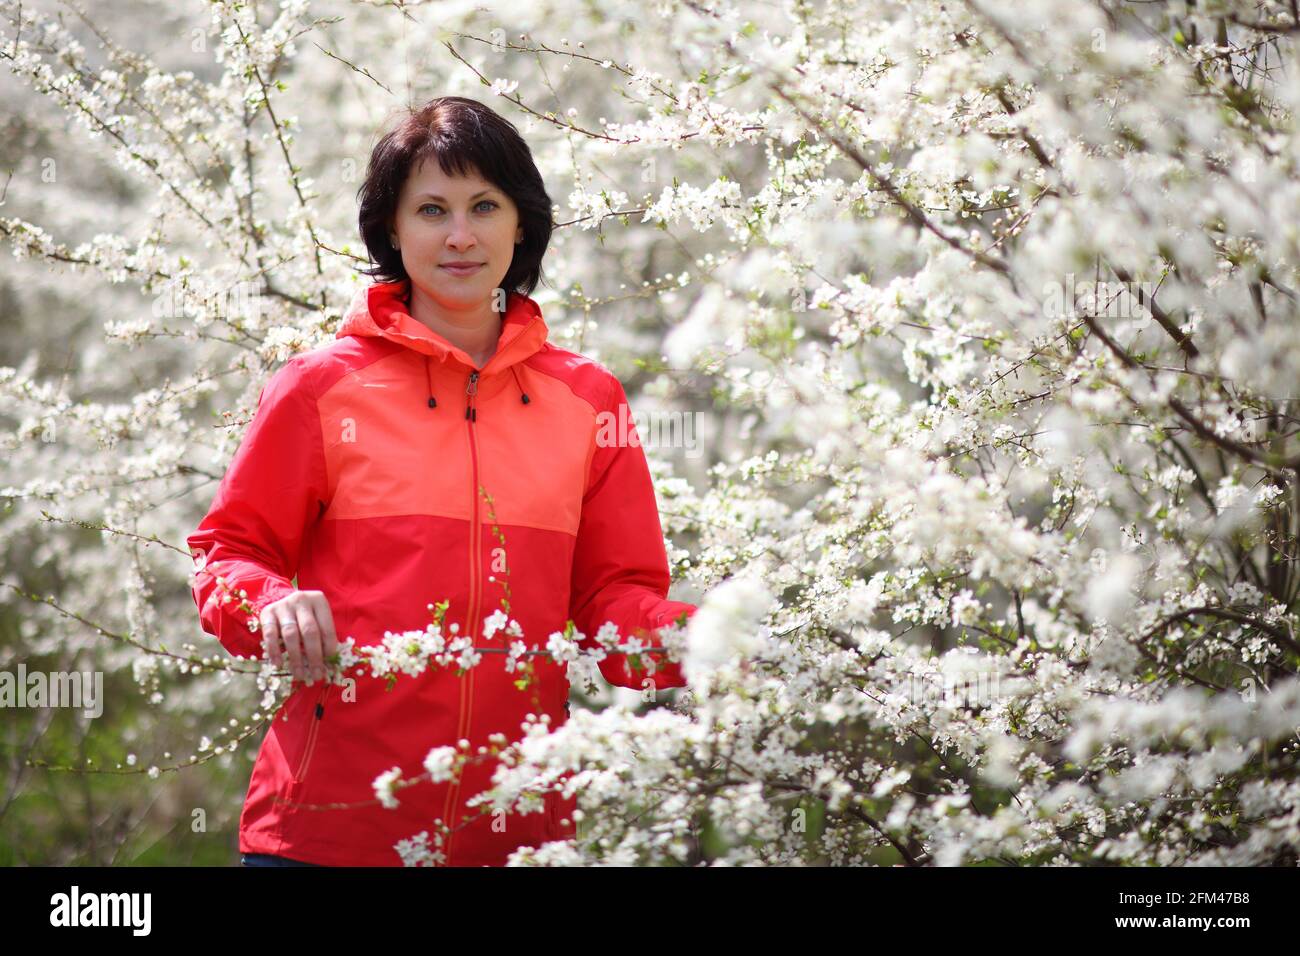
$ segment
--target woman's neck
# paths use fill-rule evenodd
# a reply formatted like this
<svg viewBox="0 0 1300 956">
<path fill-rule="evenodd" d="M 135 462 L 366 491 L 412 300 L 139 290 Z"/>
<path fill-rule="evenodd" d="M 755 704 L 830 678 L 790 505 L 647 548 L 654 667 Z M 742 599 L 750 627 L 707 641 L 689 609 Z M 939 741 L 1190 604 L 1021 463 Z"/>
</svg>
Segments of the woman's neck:
<svg viewBox="0 0 1300 956">
<path fill-rule="evenodd" d="M 503 314 L 492 309 L 492 299 L 485 300 L 481 307 L 462 311 L 447 310 L 434 302 L 420 290 L 412 285 L 408 297 L 408 308 L 413 318 L 463 351 L 471 358 L 477 369 L 482 369 L 495 353 L 503 322 Z"/>
</svg>

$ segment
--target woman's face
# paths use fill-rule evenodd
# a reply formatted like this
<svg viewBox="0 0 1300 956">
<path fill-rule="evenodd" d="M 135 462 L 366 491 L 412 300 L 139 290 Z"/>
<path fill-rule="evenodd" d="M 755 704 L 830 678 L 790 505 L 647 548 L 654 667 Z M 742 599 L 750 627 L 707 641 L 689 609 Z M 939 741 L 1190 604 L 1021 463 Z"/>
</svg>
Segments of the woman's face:
<svg viewBox="0 0 1300 956">
<path fill-rule="evenodd" d="M 422 163 L 403 183 L 390 232 L 413 285 L 432 301 L 456 312 L 488 303 L 491 308 L 499 305 L 489 301 L 511 265 L 516 245 L 524 237 L 516 206 L 507 194 L 475 173 L 469 176 L 447 176 L 435 160 Z M 452 268 L 452 263 L 474 263 L 475 267 L 465 270 Z"/>
</svg>

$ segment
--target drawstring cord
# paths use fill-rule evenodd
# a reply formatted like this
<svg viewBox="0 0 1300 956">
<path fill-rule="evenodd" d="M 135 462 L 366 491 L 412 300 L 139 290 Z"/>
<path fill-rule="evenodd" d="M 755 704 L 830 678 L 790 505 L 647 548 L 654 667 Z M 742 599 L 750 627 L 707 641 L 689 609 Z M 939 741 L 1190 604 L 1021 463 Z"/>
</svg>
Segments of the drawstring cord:
<svg viewBox="0 0 1300 956">
<path fill-rule="evenodd" d="M 521 395 L 521 400 L 523 404 L 528 404 L 531 400 L 520 384 L 516 365 L 511 365 L 510 369 L 514 376 L 516 384 L 520 391 Z"/>
<path fill-rule="evenodd" d="M 432 356 L 425 355 L 426 382 L 428 391 L 427 405 L 431 409 L 437 408 L 437 402 L 433 393 L 430 363 Z M 511 365 L 510 369 L 517 387 L 520 391 L 521 401 L 525 405 L 530 403 L 531 399 L 522 386 L 516 366 Z"/>
</svg>

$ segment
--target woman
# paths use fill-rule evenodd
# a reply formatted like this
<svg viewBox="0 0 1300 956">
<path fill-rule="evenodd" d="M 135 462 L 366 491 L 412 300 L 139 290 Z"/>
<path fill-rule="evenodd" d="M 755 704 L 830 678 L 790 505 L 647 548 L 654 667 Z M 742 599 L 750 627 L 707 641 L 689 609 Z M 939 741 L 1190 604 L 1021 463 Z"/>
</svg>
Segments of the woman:
<svg viewBox="0 0 1300 956">
<path fill-rule="evenodd" d="M 551 344 L 533 292 L 553 226 L 550 201 L 528 147 L 511 124 L 475 100 L 444 96 L 411 113 L 375 145 L 360 193 L 360 228 L 378 280 L 356 295 L 332 344 L 296 356 L 270 378 L 208 514 L 188 541 L 197 561 L 193 592 L 204 627 L 233 654 L 287 664 L 296 682 L 258 752 L 241 818 L 239 846 L 249 864 L 399 865 L 398 842 L 451 825 L 444 865 L 501 865 L 514 848 L 572 836 L 574 799 L 548 795 L 543 813 L 485 814 L 465 801 L 490 785 L 492 759 L 470 763 L 459 781 L 422 783 L 398 790 L 396 809 L 376 801 L 373 780 L 393 767 L 417 777 L 431 748 L 467 741 L 474 755 L 497 733 L 516 741 L 527 714 L 548 715 L 556 727 L 568 716 L 566 667 L 535 656 L 535 685 L 521 692 L 500 654 L 488 653 L 462 677 L 446 667 L 396 681 L 358 676 L 354 689 L 324 682 L 324 661 L 349 634 L 361 645 L 379 643 L 385 632 L 423 629 L 431 622 L 430 607 L 448 601 L 443 625 L 476 635 L 475 646 L 505 648 L 514 638 L 500 632 L 483 639 L 482 620 L 507 604 L 529 643 L 541 645 L 571 617 L 589 645 L 606 621 L 655 645 L 655 629 L 695 613 L 695 605 L 668 600 L 669 572 L 650 473 L 630 418 L 623 386 L 605 367 Z M 680 665 L 665 661 L 649 678 L 618 654 L 600 662 L 607 681 L 635 689 L 684 686 Z"/>
</svg>

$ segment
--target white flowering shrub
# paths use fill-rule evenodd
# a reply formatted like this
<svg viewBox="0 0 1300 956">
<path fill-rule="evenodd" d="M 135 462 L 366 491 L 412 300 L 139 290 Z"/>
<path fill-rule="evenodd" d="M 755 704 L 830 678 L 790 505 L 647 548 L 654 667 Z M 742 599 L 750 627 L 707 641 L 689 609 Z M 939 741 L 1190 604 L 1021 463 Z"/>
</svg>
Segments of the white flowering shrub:
<svg viewBox="0 0 1300 956">
<path fill-rule="evenodd" d="M 704 461 L 649 449 L 676 582 L 702 605 L 681 634 L 669 628 L 691 686 L 651 707 L 603 706 L 599 688 L 561 729 L 532 724 L 499 747 L 500 771 L 484 805 L 530 805 L 550 787 L 579 798 L 577 839 L 517 851 L 515 864 L 1296 865 L 1300 846 L 1296 396 L 1300 372 L 1300 200 L 1296 9 L 1282 0 L 1167 2 L 848 0 L 792 8 L 713 0 L 476 9 L 294 1 L 267 8 L 217 0 L 179 12 L 157 57 L 130 49 L 130 32 L 72 22 L 52 3 L 0 0 L 5 99 L 25 107 L 13 125 L 0 233 L 13 256 L 0 288 L 8 333 L 0 357 L 5 657 L 80 657 L 132 680 L 148 704 L 99 760 L 63 768 L 159 776 L 211 758 L 235 774 L 284 684 L 264 665 L 256 710 L 217 728 L 212 716 L 249 669 L 194 632 L 183 541 L 229 459 L 262 382 L 279 361 L 330 340 L 362 264 L 352 200 L 378 120 L 400 100 L 453 92 L 484 99 L 521 127 L 556 199 L 563 198 L 540 301 L 556 342 L 606 361 L 647 401 L 704 411 Z M 359 649 L 343 663 L 402 680 L 428 666 L 477 666 L 474 643 L 433 629 Z M 545 652 L 592 672 L 570 635 L 525 635 L 494 614 L 516 661 Z M 441 836 L 431 824 L 392 849 L 409 865 L 437 862 Z M 464 763 L 453 742 L 431 740 L 424 779 L 450 780 Z M 188 732 L 189 759 L 150 750 L 149 722 Z M 372 783 L 387 806 L 410 784 L 395 768 Z M 59 773 L 33 747 L 29 773 Z"/>
</svg>

